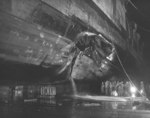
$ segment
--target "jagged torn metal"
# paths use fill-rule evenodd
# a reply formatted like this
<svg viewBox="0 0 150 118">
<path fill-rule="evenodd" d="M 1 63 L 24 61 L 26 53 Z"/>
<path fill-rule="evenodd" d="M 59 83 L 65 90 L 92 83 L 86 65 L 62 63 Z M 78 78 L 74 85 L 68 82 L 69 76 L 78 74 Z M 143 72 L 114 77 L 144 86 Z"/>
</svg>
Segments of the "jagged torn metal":
<svg viewBox="0 0 150 118">
<path fill-rule="evenodd" d="M 114 60 L 115 54 L 115 47 L 112 43 L 107 40 L 100 34 L 97 35 L 97 34 L 90 32 L 80 32 L 75 39 L 75 41 L 69 44 L 60 50 L 60 53 L 55 55 L 60 55 L 58 56 L 57 57 L 57 61 L 55 58 L 55 65 L 59 64 L 61 65 L 60 66 L 57 70 L 57 74 L 60 74 L 67 70 L 69 75 L 69 77 L 71 77 L 75 79 L 80 79 L 91 78 L 94 76 L 92 75 L 100 77 L 106 75 L 110 69 L 111 65 L 110 63 Z M 60 59 L 62 63 L 61 64 L 59 63 L 60 61 Z"/>
</svg>

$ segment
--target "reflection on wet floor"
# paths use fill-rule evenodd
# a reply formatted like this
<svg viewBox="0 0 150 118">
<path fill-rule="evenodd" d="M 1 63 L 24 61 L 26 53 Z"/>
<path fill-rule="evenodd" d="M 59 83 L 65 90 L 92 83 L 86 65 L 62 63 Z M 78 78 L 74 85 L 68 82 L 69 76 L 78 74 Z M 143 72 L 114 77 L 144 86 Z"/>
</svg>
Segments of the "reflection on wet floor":
<svg viewBox="0 0 150 118">
<path fill-rule="evenodd" d="M 150 118 L 150 105 L 145 103 L 133 102 L 129 101 L 125 102 L 117 102 L 111 101 L 113 102 L 107 101 L 93 101 L 89 100 L 77 99 L 66 98 L 61 100 L 54 102 L 56 103 L 50 104 L 53 102 L 48 102 L 45 104 L 38 102 L 34 102 L 18 103 L 0 104 L 0 118 Z"/>
</svg>

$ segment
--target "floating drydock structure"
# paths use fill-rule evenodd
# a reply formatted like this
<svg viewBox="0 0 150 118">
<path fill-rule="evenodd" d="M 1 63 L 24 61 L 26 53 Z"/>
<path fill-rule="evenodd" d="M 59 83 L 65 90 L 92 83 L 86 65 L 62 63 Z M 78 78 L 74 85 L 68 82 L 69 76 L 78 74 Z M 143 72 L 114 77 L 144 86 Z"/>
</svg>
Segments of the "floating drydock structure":
<svg viewBox="0 0 150 118">
<path fill-rule="evenodd" d="M 129 55 L 129 60 L 133 59 L 134 61 L 130 62 L 130 63 L 134 62 L 140 64 L 142 59 L 140 57 L 142 51 L 139 45 L 139 41 L 140 37 L 136 32 L 137 24 L 132 24 L 127 20 L 126 11 L 125 7 L 129 0 L 0 0 L 0 51 L 1 67 L 9 68 L 8 63 L 19 63 L 19 65 L 34 65 L 38 68 L 43 68 L 47 71 L 48 69 L 53 70 L 54 73 L 50 70 L 49 73 L 59 75 L 59 74 L 66 73 L 66 78 L 71 77 L 75 79 L 84 79 L 91 78 L 95 77 L 100 78 L 111 73 L 113 63 L 116 63 L 116 53 L 121 54 L 121 59 Z M 2 76 L 4 74 L 1 72 Z"/>
</svg>

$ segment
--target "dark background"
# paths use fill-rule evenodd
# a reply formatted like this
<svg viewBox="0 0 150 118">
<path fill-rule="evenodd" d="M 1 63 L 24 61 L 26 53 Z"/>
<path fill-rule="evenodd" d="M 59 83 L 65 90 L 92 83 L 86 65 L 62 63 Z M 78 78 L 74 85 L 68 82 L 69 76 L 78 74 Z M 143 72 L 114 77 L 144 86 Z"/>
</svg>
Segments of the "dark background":
<svg viewBox="0 0 150 118">
<path fill-rule="evenodd" d="M 141 37 L 141 42 L 144 42 L 144 47 L 143 54 L 146 64 L 150 65 L 150 52 L 149 54 L 150 48 L 150 0 L 131 0 L 132 3 L 129 2 L 127 6 L 127 10 L 129 19 L 137 23 L 138 27 L 138 33 L 140 33 Z"/>
<path fill-rule="evenodd" d="M 141 77 L 140 76 L 141 80 L 145 80 L 149 82 L 150 82 L 150 0 L 129 0 L 128 4 L 127 5 L 127 16 L 131 22 L 132 21 L 135 22 L 137 25 L 137 31 L 140 35 L 141 36 L 140 43 L 140 44 L 144 43 L 143 52 L 144 65 L 144 69 L 143 69 L 144 71 Z M 143 68 L 142 66 L 141 68 Z"/>
</svg>

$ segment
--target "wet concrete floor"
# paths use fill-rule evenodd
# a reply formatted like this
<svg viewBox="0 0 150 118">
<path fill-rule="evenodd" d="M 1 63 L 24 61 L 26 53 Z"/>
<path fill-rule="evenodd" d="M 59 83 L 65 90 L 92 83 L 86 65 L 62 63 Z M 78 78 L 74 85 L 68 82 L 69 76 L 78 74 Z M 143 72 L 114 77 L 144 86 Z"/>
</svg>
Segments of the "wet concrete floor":
<svg viewBox="0 0 150 118">
<path fill-rule="evenodd" d="M 114 101 L 95 101 L 87 99 L 64 99 L 57 101 L 52 104 L 45 104 L 37 102 L 31 103 L 33 102 L 19 103 L 10 103 L 6 104 L 2 103 L 0 105 L 0 118 L 150 118 L 150 105 L 149 103 L 145 103 L 126 101 L 127 102 L 121 101 L 118 102 Z"/>
</svg>

